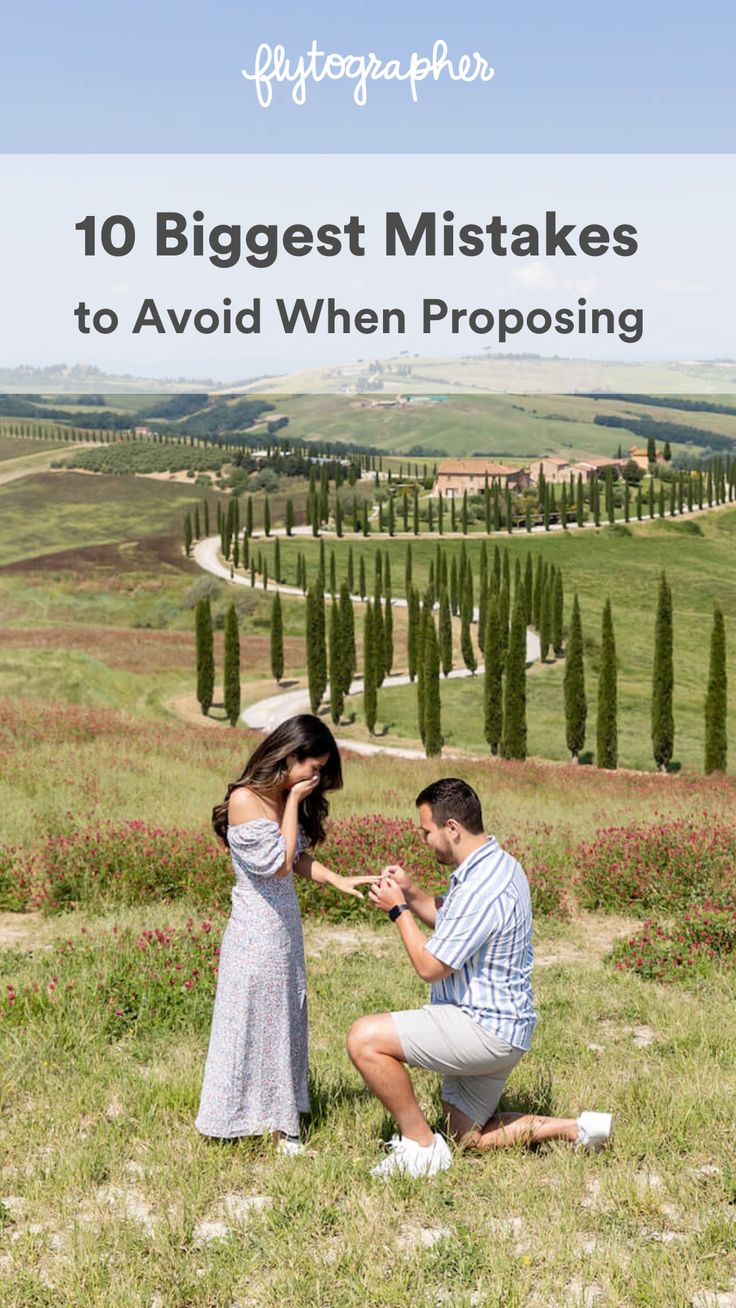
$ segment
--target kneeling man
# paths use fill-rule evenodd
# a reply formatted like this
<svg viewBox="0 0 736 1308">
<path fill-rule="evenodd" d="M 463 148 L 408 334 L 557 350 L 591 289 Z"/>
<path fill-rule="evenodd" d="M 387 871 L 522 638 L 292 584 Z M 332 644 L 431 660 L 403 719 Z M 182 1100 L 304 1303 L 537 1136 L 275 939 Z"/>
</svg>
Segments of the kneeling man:
<svg viewBox="0 0 736 1308">
<path fill-rule="evenodd" d="M 372 1171 L 383 1178 L 397 1172 L 415 1176 L 431 1175 L 450 1166 L 453 1157 L 444 1138 L 432 1131 L 420 1109 L 405 1065 L 428 1068 L 443 1074 L 442 1100 L 451 1138 L 464 1146 L 481 1149 L 564 1138 L 586 1148 L 599 1148 L 611 1135 L 611 1114 L 586 1112 L 578 1118 L 553 1118 L 495 1111 L 510 1073 L 529 1048 L 536 1020 L 532 1000 L 532 919 L 529 886 L 521 865 L 483 831 L 481 804 L 475 791 L 460 779 L 446 777 L 425 788 L 416 799 L 423 838 L 440 863 L 454 868 L 445 896 L 435 899 L 413 884 L 402 867 L 392 864 L 370 891 L 370 899 L 396 923 L 411 962 L 421 979 L 431 984 L 430 1003 L 419 1009 L 362 1017 L 351 1026 L 347 1052 L 369 1087 L 396 1119 L 401 1135 L 393 1138 L 387 1158 Z M 413 915 L 434 931 L 427 939 Z"/>
</svg>

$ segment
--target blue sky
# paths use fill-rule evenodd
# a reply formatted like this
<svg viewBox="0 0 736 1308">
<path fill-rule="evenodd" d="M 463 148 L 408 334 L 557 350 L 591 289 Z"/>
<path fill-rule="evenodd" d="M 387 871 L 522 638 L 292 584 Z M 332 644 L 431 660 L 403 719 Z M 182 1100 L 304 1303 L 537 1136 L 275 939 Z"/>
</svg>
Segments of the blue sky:
<svg viewBox="0 0 736 1308">
<path fill-rule="evenodd" d="M 736 83 L 731 65 L 736 39 L 736 9 L 730 0 L 705 0 L 700 5 L 658 0 L 568 0 L 563 6 L 540 0 L 519 3 L 400 5 L 379 0 L 366 12 L 335 2 L 250 4 L 228 0 L 144 0 L 113 5 L 102 0 L 25 0 L 23 6 L 6 4 L 0 22 L 0 150 L 8 152 L 622 152 L 730 152 L 736 140 Z M 353 106 L 346 82 L 311 87 L 305 108 L 294 107 L 282 87 L 271 108 L 263 111 L 239 70 L 252 62 L 258 42 L 283 43 L 290 55 L 303 52 L 315 37 L 323 48 L 356 55 L 374 49 L 380 57 L 407 57 L 412 50 L 428 53 L 438 36 L 447 40 L 451 55 L 478 49 L 497 69 L 490 85 L 422 84 L 417 106 L 403 84 L 375 84 L 364 109 Z"/>
</svg>

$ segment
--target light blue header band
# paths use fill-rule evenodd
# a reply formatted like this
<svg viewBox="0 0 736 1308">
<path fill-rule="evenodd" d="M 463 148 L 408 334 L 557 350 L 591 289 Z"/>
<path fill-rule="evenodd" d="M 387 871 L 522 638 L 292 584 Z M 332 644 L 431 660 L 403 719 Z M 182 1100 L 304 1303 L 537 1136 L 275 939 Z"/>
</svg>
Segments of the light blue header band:
<svg viewBox="0 0 736 1308">
<path fill-rule="evenodd" d="M 307 6 L 283 0 L 259 7 L 244 1 L 130 0 L 122 7 L 99 0 L 27 0 L 24 5 L 5 6 L 0 37 L 0 152 L 334 153 L 551 153 L 720 153 L 734 150 L 736 85 L 731 62 L 736 42 L 736 9 L 730 0 L 705 0 L 699 7 L 677 0 L 616 0 L 611 6 L 571 0 L 560 6 L 541 1 L 449 5 L 427 0 L 420 6 L 379 0 L 368 9 L 326 0 Z M 283 45 L 287 57 L 296 61 L 316 41 L 323 52 L 408 65 L 413 54 L 427 57 L 441 38 L 453 60 L 476 53 L 494 69 L 493 79 L 457 82 L 448 75 L 419 81 L 415 103 L 406 80 L 371 80 L 365 105 L 355 104 L 350 81 L 327 78 L 309 84 L 304 105 L 294 104 L 287 85 L 276 85 L 270 107 L 260 107 L 254 84 L 242 78 L 241 69 L 252 68 L 259 44 Z"/>
</svg>

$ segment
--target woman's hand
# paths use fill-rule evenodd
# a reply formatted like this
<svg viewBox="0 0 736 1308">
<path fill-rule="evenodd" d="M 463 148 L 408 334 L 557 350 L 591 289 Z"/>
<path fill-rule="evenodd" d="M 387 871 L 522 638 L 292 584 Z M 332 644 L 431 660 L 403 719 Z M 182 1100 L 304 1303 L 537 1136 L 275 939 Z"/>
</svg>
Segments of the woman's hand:
<svg viewBox="0 0 736 1308">
<path fill-rule="evenodd" d="M 309 796 L 319 785 L 321 777 L 318 774 L 306 780 L 297 782 L 289 789 L 289 797 L 294 797 L 297 804 Z"/>
<path fill-rule="evenodd" d="M 348 877 L 340 876 L 335 883 L 335 888 L 350 896 L 363 900 L 364 896 L 356 887 L 366 885 L 374 885 L 381 879 L 376 876 L 370 876 Z"/>
</svg>

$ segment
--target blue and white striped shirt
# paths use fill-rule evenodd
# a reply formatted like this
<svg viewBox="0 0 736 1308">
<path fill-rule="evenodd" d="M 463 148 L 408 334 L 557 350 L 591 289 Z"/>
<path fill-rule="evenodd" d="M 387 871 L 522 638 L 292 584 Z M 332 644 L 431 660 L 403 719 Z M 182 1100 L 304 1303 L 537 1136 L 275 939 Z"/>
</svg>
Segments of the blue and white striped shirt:
<svg viewBox="0 0 736 1308">
<path fill-rule="evenodd" d="M 453 1004 L 466 1011 L 478 1024 L 517 1048 L 528 1050 L 536 1021 L 532 999 L 532 914 L 528 881 L 520 864 L 491 837 L 454 870 L 447 893 L 437 913 L 435 929 L 425 946 L 432 955 L 454 970 L 449 977 L 432 985 L 429 999 L 432 1004 Z"/>
</svg>

